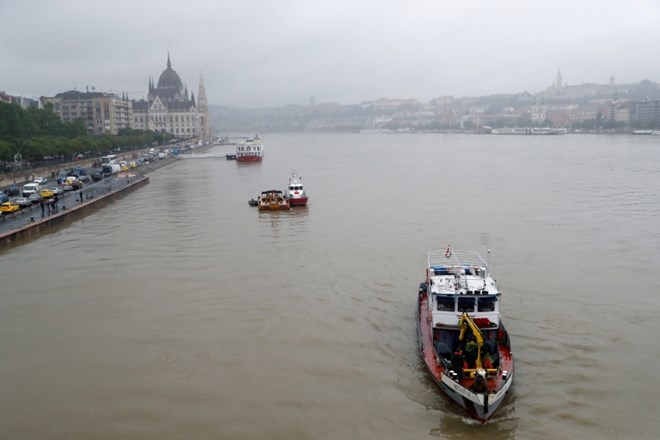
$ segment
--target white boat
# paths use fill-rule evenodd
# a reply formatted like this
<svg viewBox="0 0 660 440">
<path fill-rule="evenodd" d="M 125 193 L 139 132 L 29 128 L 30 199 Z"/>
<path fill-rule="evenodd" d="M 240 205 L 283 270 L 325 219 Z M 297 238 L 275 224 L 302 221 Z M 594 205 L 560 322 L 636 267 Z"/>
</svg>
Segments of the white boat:
<svg viewBox="0 0 660 440">
<path fill-rule="evenodd" d="M 432 251 L 428 253 L 425 282 L 420 284 L 418 299 L 418 328 L 420 344 L 424 362 L 433 379 L 443 392 L 459 405 L 472 418 L 484 422 L 491 418 L 505 400 L 513 382 L 514 362 L 508 335 L 501 318 L 500 309 L 501 294 L 485 260 L 476 252 L 455 250 L 448 247 L 446 251 Z"/>
<path fill-rule="evenodd" d="M 294 170 L 290 176 L 288 185 L 285 191 L 285 196 L 288 200 L 291 206 L 305 206 L 308 201 L 308 196 L 305 190 L 302 181 L 302 179 Z"/>
<path fill-rule="evenodd" d="M 236 154 L 235 160 L 238 162 L 252 162 L 261 161 L 263 157 L 263 145 L 262 140 L 257 134 L 253 137 L 248 137 L 244 139 L 236 145 Z"/>
<path fill-rule="evenodd" d="M 492 129 L 491 134 L 498 135 L 525 135 L 529 134 L 529 129 L 525 128 L 500 128 L 496 129 Z"/>
<path fill-rule="evenodd" d="M 568 131 L 564 128 L 556 128 L 545 127 L 541 128 L 531 128 L 529 134 L 534 135 L 565 135 Z"/>
<path fill-rule="evenodd" d="M 494 129 L 490 132 L 493 134 L 500 135 L 563 135 L 567 133 L 567 131 L 565 128 L 537 127 L 531 128 L 504 128 Z"/>
</svg>

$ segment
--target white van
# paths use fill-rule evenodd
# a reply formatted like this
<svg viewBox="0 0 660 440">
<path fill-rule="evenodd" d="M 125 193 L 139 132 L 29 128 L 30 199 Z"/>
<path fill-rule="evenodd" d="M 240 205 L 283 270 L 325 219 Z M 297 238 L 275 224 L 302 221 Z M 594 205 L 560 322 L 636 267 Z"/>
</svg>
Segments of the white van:
<svg viewBox="0 0 660 440">
<path fill-rule="evenodd" d="M 34 193 L 38 193 L 41 189 L 41 188 L 40 184 L 36 183 L 29 183 L 25 185 L 24 185 L 22 189 L 23 196 L 26 197 Z"/>
</svg>

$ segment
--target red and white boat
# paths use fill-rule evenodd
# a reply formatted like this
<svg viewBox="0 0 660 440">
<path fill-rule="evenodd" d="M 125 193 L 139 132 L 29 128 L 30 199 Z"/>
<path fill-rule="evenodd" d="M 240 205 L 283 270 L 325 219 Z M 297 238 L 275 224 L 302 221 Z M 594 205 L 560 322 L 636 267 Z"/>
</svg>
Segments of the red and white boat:
<svg viewBox="0 0 660 440">
<path fill-rule="evenodd" d="M 263 145 L 262 140 L 257 134 L 253 137 L 248 137 L 236 144 L 236 162 L 252 162 L 261 161 L 263 157 Z"/>
<path fill-rule="evenodd" d="M 509 337 L 501 318 L 500 307 L 501 294 L 485 260 L 477 252 L 454 250 L 448 247 L 446 251 L 429 251 L 425 282 L 420 284 L 418 302 L 418 327 L 420 346 L 425 364 L 433 379 L 442 391 L 466 411 L 469 416 L 481 422 L 486 422 L 503 403 L 513 383 L 514 363 Z"/>
<path fill-rule="evenodd" d="M 288 199 L 291 206 L 303 206 L 307 205 L 308 200 L 308 196 L 304 189 L 301 177 L 294 171 L 289 179 L 288 187 L 285 192 L 285 197 Z"/>
</svg>

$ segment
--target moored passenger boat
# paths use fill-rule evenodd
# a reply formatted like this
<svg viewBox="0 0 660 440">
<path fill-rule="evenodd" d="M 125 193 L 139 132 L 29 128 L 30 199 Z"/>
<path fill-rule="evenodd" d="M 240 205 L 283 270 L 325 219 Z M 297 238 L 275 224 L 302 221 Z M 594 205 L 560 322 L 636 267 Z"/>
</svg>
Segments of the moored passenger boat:
<svg viewBox="0 0 660 440">
<path fill-rule="evenodd" d="M 257 134 L 252 138 L 250 137 L 246 138 L 237 144 L 235 159 L 238 162 L 250 162 L 261 161 L 264 153 L 262 140 Z"/>
<path fill-rule="evenodd" d="M 305 190 L 302 182 L 302 178 L 294 171 L 293 171 L 291 176 L 286 190 L 285 191 L 285 196 L 289 202 L 291 206 L 305 206 L 308 201 L 308 196 Z"/>
<path fill-rule="evenodd" d="M 446 251 L 429 251 L 425 282 L 420 284 L 418 300 L 418 326 L 420 346 L 425 364 L 433 379 L 443 392 L 465 410 L 470 417 L 485 423 L 497 410 L 505 399 L 513 382 L 514 364 L 509 337 L 502 321 L 499 307 L 501 294 L 485 260 L 477 252 L 454 250 L 448 247 Z"/>
<path fill-rule="evenodd" d="M 564 128 L 538 127 L 533 127 L 531 128 L 506 128 L 492 129 L 491 133 L 497 135 L 565 135 L 568 131 Z"/>
<path fill-rule="evenodd" d="M 560 128 L 542 127 L 540 128 L 536 127 L 530 129 L 530 134 L 533 135 L 565 135 L 568 131 L 564 128 Z"/>
</svg>

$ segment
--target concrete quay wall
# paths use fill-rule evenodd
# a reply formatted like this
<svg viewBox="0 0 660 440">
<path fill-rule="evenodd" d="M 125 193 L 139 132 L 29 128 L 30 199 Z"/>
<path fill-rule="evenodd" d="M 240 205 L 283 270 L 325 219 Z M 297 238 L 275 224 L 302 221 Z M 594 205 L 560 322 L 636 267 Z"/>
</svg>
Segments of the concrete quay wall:
<svg viewBox="0 0 660 440">
<path fill-rule="evenodd" d="M 53 230 L 62 225 L 65 225 L 75 220 L 82 218 L 116 200 L 129 192 L 141 187 L 149 182 L 149 176 L 144 176 L 101 196 L 88 199 L 81 203 L 61 210 L 57 213 L 46 217 L 35 217 L 33 221 L 16 229 L 0 234 L 0 249 L 31 238 L 36 238 L 45 232 Z"/>
</svg>

